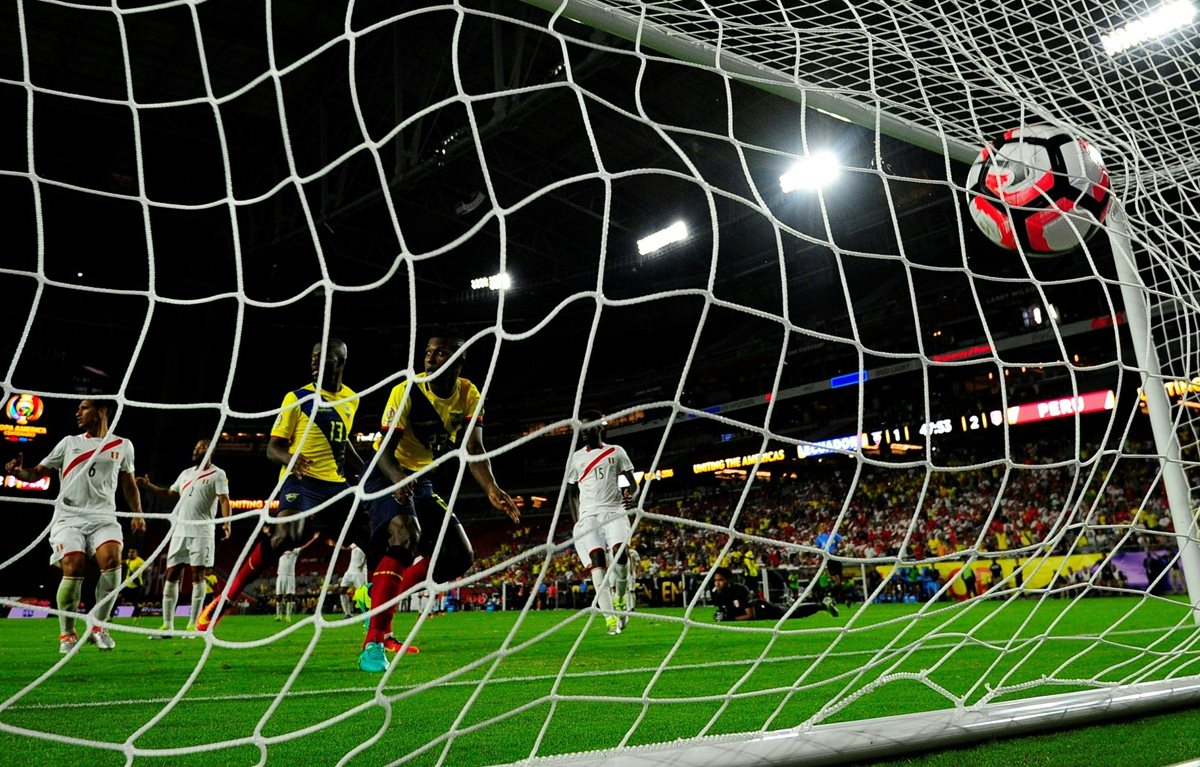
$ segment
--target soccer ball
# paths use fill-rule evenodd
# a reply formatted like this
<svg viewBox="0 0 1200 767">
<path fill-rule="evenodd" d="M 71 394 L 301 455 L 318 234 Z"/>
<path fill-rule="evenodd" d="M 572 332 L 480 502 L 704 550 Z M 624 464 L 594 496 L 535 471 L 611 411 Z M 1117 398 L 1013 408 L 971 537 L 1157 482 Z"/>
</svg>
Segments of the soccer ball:
<svg viewBox="0 0 1200 767">
<path fill-rule="evenodd" d="M 1111 199 L 1108 174 L 1098 151 L 1087 142 L 1052 126 L 1027 126 L 1010 130 L 985 145 L 969 171 L 967 185 L 970 215 L 978 227 L 990 240 L 1009 250 L 1021 249 L 1031 255 L 1056 254 L 1071 250 L 1096 231 L 1105 219 Z"/>
</svg>

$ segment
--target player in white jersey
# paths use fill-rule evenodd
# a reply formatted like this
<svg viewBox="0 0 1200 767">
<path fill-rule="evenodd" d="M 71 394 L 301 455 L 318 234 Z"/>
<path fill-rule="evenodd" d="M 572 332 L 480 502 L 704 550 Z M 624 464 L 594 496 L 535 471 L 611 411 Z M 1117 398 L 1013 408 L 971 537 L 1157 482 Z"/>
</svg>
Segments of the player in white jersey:
<svg viewBox="0 0 1200 767">
<path fill-rule="evenodd" d="M 296 566 L 301 552 L 319 538 L 319 533 L 314 533 L 313 537 L 300 546 L 286 551 L 280 555 L 277 565 L 276 594 L 276 621 L 284 620 L 291 622 L 296 600 Z"/>
<path fill-rule="evenodd" d="M 123 534 L 116 514 L 115 493 L 119 486 L 133 514 L 131 529 L 136 533 L 144 530 L 140 498 L 134 478 L 134 447 L 129 441 L 110 432 L 109 419 L 116 412 L 115 403 L 104 400 L 85 399 L 77 406 L 76 421 L 85 433 L 64 437 L 44 460 L 32 469 L 22 468 L 22 454 L 7 463 L 5 471 L 23 481 L 32 482 L 59 471 L 60 487 L 48 538 L 52 549 L 50 563 L 59 567 L 64 574 L 57 593 L 60 626 L 59 651 L 65 655 L 79 642 L 74 625 L 88 556 L 95 560 L 100 571 L 96 589 L 95 618 L 103 622 L 109 619 L 121 579 Z M 116 643 L 103 627 L 94 625 L 87 638 L 103 650 L 112 650 Z"/>
<path fill-rule="evenodd" d="M 568 464 L 566 477 L 569 507 L 575 522 L 573 533 L 576 551 L 584 566 L 590 568 L 598 606 L 605 616 L 608 633 L 613 636 L 623 631 L 627 618 L 624 600 L 628 588 L 627 545 L 631 530 L 626 510 L 633 507 L 635 482 L 632 463 L 622 447 L 603 443 L 603 431 L 606 425 L 599 412 L 591 411 L 581 415 L 582 425 L 580 436 L 583 446 L 572 454 Z M 614 583 L 604 584 L 609 554 L 613 559 Z M 625 478 L 626 486 L 622 488 L 619 481 Z M 615 601 L 613 594 L 614 585 L 617 592 Z"/>
<path fill-rule="evenodd" d="M 228 480 L 225 472 L 208 461 L 210 439 L 200 439 L 194 447 L 192 455 L 193 465 L 183 470 L 173 484 L 166 488 L 153 484 L 148 476 L 137 477 L 137 484 L 160 498 L 177 501 L 174 510 L 162 599 L 163 621 L 160 631 L 174 630 L 174 617 L 179 594 L 179 582 L 183 566 L 190 566 L 192 578 L 191 605 L 186 631 L 194 631 L 196 619 L 204 605 L 206 576 L 214 561 L 216 541 L 214 519 L 218 508 L 223 518 L 230 517 Z M 229 539 L 231 531 L 230 521 L 223 523 L 224 539 Z M 151 639 L 168 638 L 170 635 L 153 635 Z"/>
<path fill-rule="evenodd" d="M 341 606 L 345 615 L 349 617 L 354 614 L 353 607 L 355 596 L 359 588 L 365 585 L 367 581 L 367 558 L 365 552 L 355 544 L 351 544 L 347 549 L 350 553 L 350 563 L 340 582 L 341 594 Z"/>
</svg>

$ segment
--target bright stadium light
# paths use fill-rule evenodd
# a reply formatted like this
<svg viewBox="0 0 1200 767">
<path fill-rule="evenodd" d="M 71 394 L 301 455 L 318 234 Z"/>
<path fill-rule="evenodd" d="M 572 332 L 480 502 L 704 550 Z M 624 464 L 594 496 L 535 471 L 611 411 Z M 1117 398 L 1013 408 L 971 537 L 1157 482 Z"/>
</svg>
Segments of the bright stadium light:
<svg viewBox="0 0 1200 767">
<path fill-rule="evenodd" d="M 779 179 L 782 191 L 786 193 L 796 190 L 814 190 L 822 188 L 833 182 L 840 174 L 840 165 L 836 157 L 831 152 L 821 151 L 809 155 L 799 160 L 790 167 Z"/>
<path fill-rule="evenodd" d="M 1196 8 L 1190 0 L 1172 0 L 1146 16 L 1136 19 L 1101 36 L 1102 47 L 1108 55 L 1113 56 L 1142 44 L 1165 36 L 1191 23 L 1196 15 Z"/>
<path fill-rule="evenodd" d="M 656 252 L 670 244 L 684 240 L 688 237 L 688 230 L 683 221 L 677 221 L 668 227 L 639 240 L 637 244 L 639 254 L 645 256 Z"/>
<path fill-rule="evenodd" d="M 476 278 L 471 281 L 471 288 L 476 290 L 485 289 L 489 289 L 495 291 L 507 290 L 511 288 L 511 278 L 505 271 L 494 275 Z"/>
</svg>

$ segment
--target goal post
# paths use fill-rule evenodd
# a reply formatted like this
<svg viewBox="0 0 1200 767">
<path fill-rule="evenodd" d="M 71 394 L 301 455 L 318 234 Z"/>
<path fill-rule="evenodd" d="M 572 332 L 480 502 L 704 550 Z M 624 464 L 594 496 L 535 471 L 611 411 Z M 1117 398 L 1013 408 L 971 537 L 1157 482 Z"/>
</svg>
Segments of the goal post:
<svg viewBox="0 0 1200 767">
<path fill-rule="evenodd" d="M 1148 411 L 1157 451 L 1160 456 L 1164 484 L 1179 547 L 1179 557 L 1195 622 L 1200 623 L 1200 548 L 1195 509 L 1188 481 L 1184 471 L 1178 434 L 1179 425 L 1172 416 L 1172 407 L 1163 387 L 1165 382 L 1149 315 L 1148 291 L 1138 272 L 1136 259 L 1131 247 L 1125 214 L 1118 201 L 1113 201 L 1107 223 L 1132 343 L 1148 406 Z"/>
</svg>

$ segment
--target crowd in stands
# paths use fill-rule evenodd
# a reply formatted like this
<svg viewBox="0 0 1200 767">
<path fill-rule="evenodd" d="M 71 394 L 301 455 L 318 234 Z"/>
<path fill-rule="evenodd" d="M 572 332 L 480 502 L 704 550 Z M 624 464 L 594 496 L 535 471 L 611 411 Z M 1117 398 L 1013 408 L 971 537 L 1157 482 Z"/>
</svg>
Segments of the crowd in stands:
<svg viewBox="0 0 1200 767">
<path fill-rule="evenodd" d="M 932 561 L 963 560 L 975 553 L 982 568 L 1000 556 L 1017 558 L 1173 548 L 1173 530 L 1155 459 L 1139 457 L 1136 445 L 1115 462 L 1113 455 L 1100 453 L 1092 460 L 1074 461 L 1056 458 L 1065 448 L 1037 442 L 1020 448 L 1012 463 L 999 461 L 937 471 L 863 463 L 859 469 L 851 458 L 835 457 L 801 472 L 759 481 L 745 494 L 743 482 L 711 483 L 671 497 L 650 500 L 635 528 L 633 545 L 641 552 L 641 578 L 702 574 L 719 563 L 730 567 L 750 581 L 758 578 L 761 567 L 796 572 L 800 581 L 818 577 L 817 592 L 829 587 L 827 571 L 815 542 L 820 533 L 834 531 L 842 537 L 834 555 L 868 577 L 867 591 L 874 594 L 883 577 L 877 566 L 899 565 L 882 592 L 882 598 L 907 601 L 928 599 L 941 585 Z M 536 582 L 545 569 L 545 582 L 578 581 L 583 573 L 574 552 L 565 543 L 571 522 L 562 519 L 551 536 L 548 517 L 532 518 L 480 555 L 474 573 L 499 568 L 481 584 L 493 587 Z M 1079 583 L 1120 586 L 1118 575 L 1110 570 L 1103 573 L 1064 572 Z M 559 547 L 548 559 L 542 543 Z"/>
</svg>

